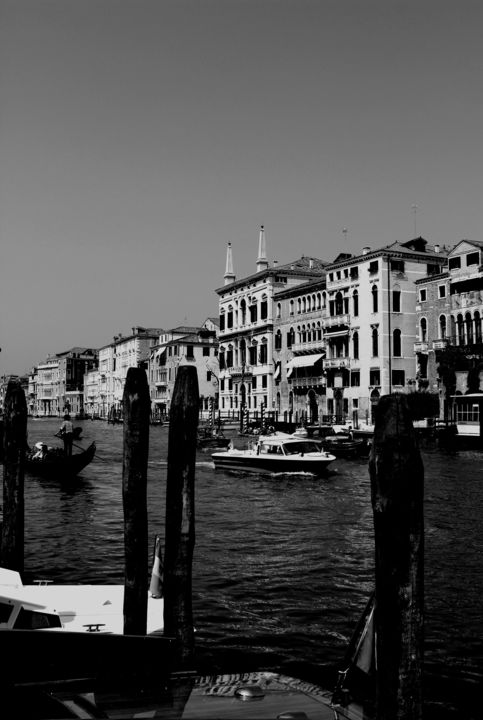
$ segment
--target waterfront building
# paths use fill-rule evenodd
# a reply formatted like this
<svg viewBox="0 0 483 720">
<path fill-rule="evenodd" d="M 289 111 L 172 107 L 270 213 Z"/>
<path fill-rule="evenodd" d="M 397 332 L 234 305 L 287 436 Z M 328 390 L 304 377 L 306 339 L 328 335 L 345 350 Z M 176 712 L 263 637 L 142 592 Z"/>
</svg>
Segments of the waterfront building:
<svg viewBox="0 0 483 720">
<path fill-rule="evenodd" d="M 326 279 L 322 261 L 317 261 L 317 266 L 322 274 L 316 279 L 274 293 L 274 321 L 273 352 L 274 372 L 273 376 L 275 408 L 278 419 L 314 422 L 322 422 L 327 414 L 326 393 L 326 374 L 324 366 L 325 350 L 325 342 L 323 332 L 323 315 L 326 302 Z"/>
<path fill-rule="evenodd" d="M 330 421 L 360 423 L 373 421 L 373 409 L 381 395 L 396 392 L 406 392 L 416 389 L 419 358 L 415 355 L 417 282 L 440 275 L 447 263 L 448 249 L 430 245 L 421 237 L 402 243 L 396 242 L 378 249 L 364 248 L 358 256 L 343 252 L 331 263 L 305 257 L 287 265 L 268 265 L 263 227 L 260 233 L 257 272 L 238 281 L 233 271 L 232 248 L 228 245 L 224 287 L 218 289 L 220 314 L 220 408 L 222 412 L 238 410 L 245 407 L 254 412 L 261 407 L 275 411 L 279 419 L 293 419 L 305 422 Z"/>
<path fill-rule="evenodd" d="M 95 408 L 99 408 L 97 413 L 100 418 L 106 419 L 111 416 L 121 417 L 122 413 L 124 387 L 128 369 L 132 367 L 143 367 L 147 369 L 151 349 L 157 342 L 160 334 L 164 331 L 159 328 L 146 328 L 138 326 L 132 328 L 131 334 L 127 336 L 120 334 L 113 337 L 113 341 L 99 349 L 99 366 L 98 389 L 97 398 L 94 394 L 94 386 L 95 378 L 89 376 L 88 381 L 90 395 L 88 403 L 88 413 L 95 413 Z"/>
<path fill-rule="evenodd" d="M 448 418 L 452 416 L 452 395 L 482 391 L 483 357 L 482 320 L 483 316 L 483 241 L 462 240 L 447 255 L 447 265 L 439 275 L 423 278 L 417 282 L 417 302 L 416 306 L 417 334 L 414 349 L 417 359 L 417 378 L 419 386 L 440 389 L 441 417 Z"/>
<path fill-rule="evenodd" d="M 161 333 L 155 346 L 151 348 L 148 367 L 148 373 L 153 419 L 165 418 L 169 413 L 178 367 L 185 365 L 193 366 L 197 369 L 200 403 L 200 412 L 208 413 L 211 404 L 218 407 L 218 379 L 219 375 L 218 354 L 218 340 L 217 336 L 219 325 L 218 319 L 208 318 L 201 327 L 191 327 L 181 326 Z"/>
<path fill-rule="evenodd" d="M 75 347 L 69 350 L 50 356 L 42 363 L 33 368 L 28 378 L 27 405 L 29 414 L 36 416 L 58 416 L 65 413 L 69 413 L 74 416 L 82 417 L 84 413 L 84 375 L 98 365 L 98 353 L 95 349 Z"/>
<path fill-rule="evenodd" d="M 265 231 L 263 225 L 260 230 L 256 273 L 237 281 L 233 267 L 232 243 L 228 243 L 223 287 L 218 288 L 220 321 L 219 348 L 220 380 L 220 411 L 224 414 L 246 408 L 251 413 L 265 411 L 271 412 L 288 410 L 289 396 L 288 387 L 276 388 L 282 366 L 293 354 L 291 348 L 284 346 L 275 348 L 274 328 L 277 320 L 277 331 L 283 332 L 282 319 L 282 306 L 290 303 L 289 297 L 282 296 L 278 305 L 276 299 L 278 294 L 314 280 L 320 280 L 325 275 L 325 263 L 315 258 L 303 257 L 284 266 L 275 262 L 270 265 L 267 258 Z"/>
<path fill-rule="evenodd" d="M 330 415 L 356 423 L 373 421 L 373 409 L 381 395 L 409 391 L 416 374 L 416 359 L 414 349 L 416 338 L 416 284 L 418 280 L 440 274 L 447 262 L 447 250 L 431 246 L 422 237 L 402 243 L 396 242 L 375 250 L 366 247 L 359 256 L 342 255 L 327 267 L 327 297 L 324 320 L 324 336 L 326 344 L 326 357 L 324 364 L 327 374 L 327 410 Z"/>
</svg>

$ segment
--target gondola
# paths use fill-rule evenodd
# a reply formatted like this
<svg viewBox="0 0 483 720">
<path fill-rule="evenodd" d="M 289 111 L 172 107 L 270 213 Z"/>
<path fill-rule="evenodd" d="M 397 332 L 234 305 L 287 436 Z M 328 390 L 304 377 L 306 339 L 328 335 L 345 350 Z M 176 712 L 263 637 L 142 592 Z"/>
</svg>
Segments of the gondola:
<svg viewBox="0 0 483 720">
<path fill-rule="evenodd" d="M 32 452 L 27 455 L 25 463 L 25 468 L 30 474 L 46 478 L 59 479 L 66 479 L 74 477 L 80 473 L 93 459 L 95 455 L 96 447 L 95 442 L 92 442 L 86 449 L 71 456 L 66 456 L 62 448 L 50 448 L 43 458 L 33 457 Z"/>
<path fill-rule="evenodd" d="M 80 426 L 76 426 L 73 430 L 73 440 L 79 440 L 83 430 L 84 429 Z M 62 434 L 60 430 L 56 433 L 55 432 L 55 437 L 62 438 Z"/>
</svg>

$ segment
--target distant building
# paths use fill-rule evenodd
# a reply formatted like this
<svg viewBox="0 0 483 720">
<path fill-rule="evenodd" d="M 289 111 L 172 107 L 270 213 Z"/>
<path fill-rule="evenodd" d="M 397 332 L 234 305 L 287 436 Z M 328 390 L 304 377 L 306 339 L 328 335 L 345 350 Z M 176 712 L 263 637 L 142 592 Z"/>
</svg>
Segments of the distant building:
<svg viewBox="0 0 483 720">
<path fill-rule="evenodd" d="M 99 349 L 99 357 L 98 376 L 90 376 L 86 378 L 88 394 L 85 399 L 86 411 L 88 415 L 107 419 L 111 417 L 120 418 L 122 413 L 124 387 L 128 369 L 132 367 L 143 367 L 147 370 L 148 362 L 151 349 L 157 342 L 160 334 L 164 331 L 159 328 L 146 328 L 137 326 L 132 328 L 131 334 L 125 337 L 121 334 L 114 336 L 113 341 Z M 96 381 L 98 384 L 96 393 L 95 386 Z"/>
<path fill-rule="evenodd" d="M 452 416 L 452 397 L 457 394 L 483 392 L 483 241 L 462 240 L 447 254 L 447 265 L 441 274 L 420 279 L 417 284 L 417 300 L 416 309 L 417 335 L 414 348 L 417 359 L 417 382 L 421 386 L 440 390 L 441 416 L 447 418 Z"/>
<path fill-rule="evenodd" d="M 57 416 L 66 413 L 76 416 L 84 416 L 84 376 L 98 365 L 98 350 L 88 348 L 74 347 L 69 350 L 50 356 L 32 370 L 29 376 L 27 401 L 29 414 L 36 416 Z"/>
<path fill-rule="evenodd" d="M 201 327 L 189 327 L 183 326 L 171 329 L 160 334 L 157 345 L 153 346 L 150 353 L 148 374 L 152 407 L 152 414 L 154 419 L 166 417 L 169 413 L 178 368 L 183 365 L 194 366 L 197 371 L 201 412 L 209 410 L 211 401 L 216 407 L 218 403 L 218 378 L 219 374 L 218 355 L 218 341 L 217 337 L 218 327 L 217 319 L 208 318 Z"/>
</svg>

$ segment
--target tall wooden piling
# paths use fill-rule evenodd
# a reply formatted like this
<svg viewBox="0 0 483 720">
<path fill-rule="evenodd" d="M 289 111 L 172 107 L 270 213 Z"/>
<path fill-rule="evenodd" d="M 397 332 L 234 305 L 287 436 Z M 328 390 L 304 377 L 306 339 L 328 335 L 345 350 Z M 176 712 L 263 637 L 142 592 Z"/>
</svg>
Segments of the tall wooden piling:
<svg viewBox="0 0 483 720">
<path fill-rule="evenodd" d="M 369 462 L 375 535 L 375 564 L 376 606 L 375 616 L 377 665 L 376 678 L 376 720 L 420 720 L 422 716 L 423 614 L 424 592 L 424 521 L 423 516 L 424 470 L 406 400 L 401 394 L 381 397 L 376 410 L 374 437 Z"/>
<path fill-rule="evenodd" d="M 166 501 L 165 547 L 164 568 L 164 631 L 166 635 L 177 638 L 176 660 L 178 665 L 183 668 L 191 667 L 194 655 L 194 636 L 192 606 L 192 562 L 195 540 L 194 485 L 199 398 L 198 380 L 196 368 L 182 365 L 178 370 L 172 401 L 170 415 Z"/>
<path fill-rule="evenodd" d="M 147 631 L 148 574 L 147 569 L 148 540 L 147 499 L 147 468 L 149 448 L 149 433 L 150 401 L 148 384 L 145 369 L 128 368 L 123 397 L 124 426 L 123 431 L 123 468 L 122 487 L 124 519 L 125 567 L 124 617 L 124 634 L 145 635 Z"/>
<path fill-rule="evenodd" d="M 3 519 L 1 535 L 1 561 L 3 566 L 22 574 L 24 569 L 24 488 L 25 454 L 27 447 L 27 408 L 24 390 L 18 381 L 10 380 L 7 385 L 4 406 L 3 437 Z"/>
</svg>

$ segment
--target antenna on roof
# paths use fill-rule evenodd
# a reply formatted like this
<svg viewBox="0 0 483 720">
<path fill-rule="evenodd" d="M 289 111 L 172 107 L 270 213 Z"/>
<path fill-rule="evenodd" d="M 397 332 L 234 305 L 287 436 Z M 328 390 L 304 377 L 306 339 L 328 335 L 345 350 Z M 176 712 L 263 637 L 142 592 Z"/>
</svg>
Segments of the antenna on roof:
<svg viewBox="0 0 483 720">
<path fill-rule="evenodd" d="M 342 230 L 342 231 L 344 238 L 344 244 L 346 244 L 347 238 L 347 234 L 348 230 L 345 226 Z"/>
<path fill-rule="evenodd" d="M 417 225 L 416 214 L 417 216 L 418 205 L 413 203 L 411 207 L 414 215 L 414 238 L 418 237 L 417 236 Z"/>
</svg>

